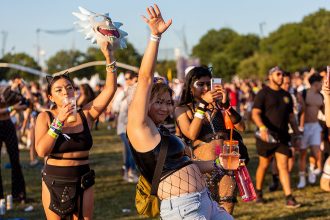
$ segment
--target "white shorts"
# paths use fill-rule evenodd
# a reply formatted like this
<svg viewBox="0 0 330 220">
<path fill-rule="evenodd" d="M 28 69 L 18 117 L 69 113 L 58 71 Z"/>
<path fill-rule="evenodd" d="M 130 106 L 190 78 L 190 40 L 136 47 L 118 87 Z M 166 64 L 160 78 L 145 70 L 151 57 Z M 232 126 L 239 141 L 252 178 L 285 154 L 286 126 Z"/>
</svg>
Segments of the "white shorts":
<svg viewBox="0 0 330 220">
<path fill-rule="evenodd" d="M 304 131 L 301 143 L 301 149 L 306 149 L 311 146 L 320 146 L 321 142 L 321 136 L 322 128 L 318 122 L 313 122 L 315 123 L 305 123 L 304 127 Z"/>
</svg>

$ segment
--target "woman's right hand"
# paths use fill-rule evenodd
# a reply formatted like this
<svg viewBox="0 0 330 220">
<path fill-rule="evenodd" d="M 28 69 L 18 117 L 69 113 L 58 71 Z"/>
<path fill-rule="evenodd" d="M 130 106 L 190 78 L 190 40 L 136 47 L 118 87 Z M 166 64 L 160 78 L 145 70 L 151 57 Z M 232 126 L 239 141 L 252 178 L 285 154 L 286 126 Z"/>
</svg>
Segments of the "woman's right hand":
<svg viewBox="0 0 330 220">
<path fill-rule="evenodd" d="M 149 18 L 146 17 L 142 15 L 143 20 L 147 23 L 150 29 L 152 35 L 161 36 L 161 34 L 165 32 L 172 23 L 172 19 L 168 20 L 166 24 L 163 19 L 160 11 L 157 5 L 155 3 L 153 8 L 152 6 L 151 6 L 147 8 L 147 11 Z"/>
<path fill-rule="evenodd" d="M 68 117 L 72 114 L 74 109 L 74 105 L 70 104 L 72 103 L 68 103 L 62 106 L 63 107 L 58 107 L 59 110 L 58 111 L 57 119 L 61 121 L 62 123 L 67 120 Z"/>
<path fill-rule="evenodd" d="M 214 102 L 218 99 L 222 98 L 222 93 L 218 90 L 211 90 L 213 91 L 209 91 L 204 94 L 201 95 L 201 97 L 205 102 L 209 103 L 209 104 Z"/>
<path fill-rule="evenodd" d="M 110 49 L 111 47 L 111 46 L 110 42 L 106 41 L 101 41 L 103 42 L 98 42 L 98 43 L 100 46 L 101 51 L 106 59 L 107 62 L 110 62 L 114 60 L 113 53 L 114 52 Z"/>
</svg>

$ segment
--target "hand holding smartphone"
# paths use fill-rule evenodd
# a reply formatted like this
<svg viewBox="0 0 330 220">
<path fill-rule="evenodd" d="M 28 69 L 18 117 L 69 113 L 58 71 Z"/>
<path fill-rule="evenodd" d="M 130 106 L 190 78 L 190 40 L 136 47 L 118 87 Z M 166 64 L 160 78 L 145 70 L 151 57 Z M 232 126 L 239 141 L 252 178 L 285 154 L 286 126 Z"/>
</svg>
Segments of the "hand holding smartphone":
<svg viewBox="0 0 330 220">
<path fill-rule="evenodd" d="M 211 81 L 211 90 L 214 90 L 216 86 L 221 86 L 222 84 L 222 78 L 212 78 Z"/>
</svg>

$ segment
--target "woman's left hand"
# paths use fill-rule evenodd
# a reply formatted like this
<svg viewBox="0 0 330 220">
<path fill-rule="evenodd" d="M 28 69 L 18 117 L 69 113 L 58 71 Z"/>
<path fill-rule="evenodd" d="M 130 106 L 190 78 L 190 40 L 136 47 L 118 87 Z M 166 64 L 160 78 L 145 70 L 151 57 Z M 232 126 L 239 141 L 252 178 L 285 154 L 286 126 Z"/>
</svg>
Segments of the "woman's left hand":
<svg viewBox="0 0 330 220">
<path fill-rule="evenodd" d="M 161 36 L 161 34 L 165 32 L 172 23 L 172 19 L 170 19 L 165 23 L 163 19 L 160 11 L 157 5 L 155 3 L 153 8 L 152 6 L 151 6 L 147 8 L 147 11 L 149 18 L 146 17 L 142 15 L 143 20 L 147 23 L 150 29 L 152 35 Z"/>
</svg>

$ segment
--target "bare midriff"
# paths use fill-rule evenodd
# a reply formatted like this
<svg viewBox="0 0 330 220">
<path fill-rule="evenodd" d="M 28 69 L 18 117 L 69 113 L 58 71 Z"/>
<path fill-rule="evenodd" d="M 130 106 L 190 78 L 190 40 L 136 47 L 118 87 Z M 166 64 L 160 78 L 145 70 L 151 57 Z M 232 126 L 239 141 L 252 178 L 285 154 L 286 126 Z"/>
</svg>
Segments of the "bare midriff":
<svg viewBox="0 0 330 220">
<path fill-rule="evenodd" d="M 82 165 L 89 164 L 89 160 L 79 160 L 61 159 L 56 159 L 50 158 L 47 160 L 47 164 L 49 165 L 58 166 L 77 166 Z M 89 151 L 76 151 L 78 152 L 61 153 L 51 154 L 54 156 L 64 158 L 79 158 L 88 157 L 89 155 Z"/>
<path fill-rule="evenodd" d="M 160 182 L 158 190 L 158 196 L 160 200 L 167 199 L 174 197 L 178 197 L 188 193 L 199 192 L 203 190 L 206 186 L 206 183 L 204 179 L 204 175 L 200 171 L 196 164 L 191 164 L 184 167 L 170 175 Z"/>
</svg>

